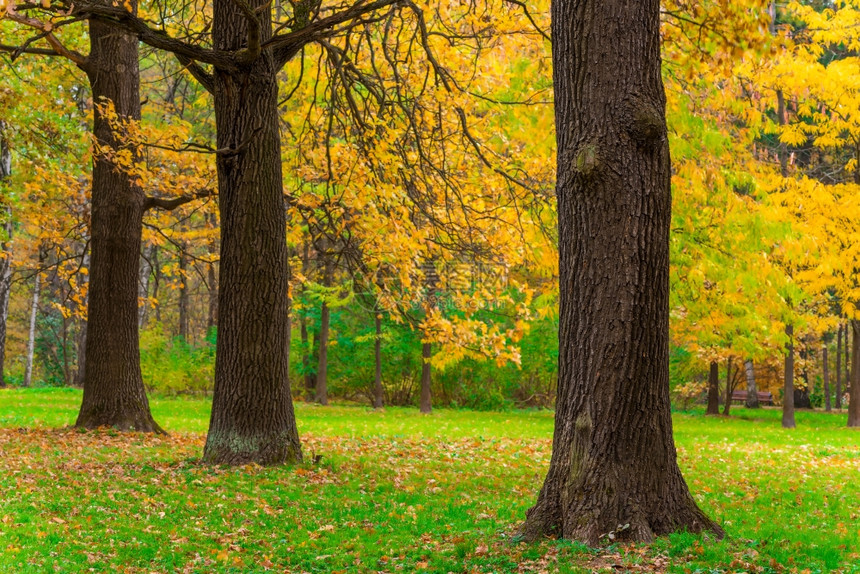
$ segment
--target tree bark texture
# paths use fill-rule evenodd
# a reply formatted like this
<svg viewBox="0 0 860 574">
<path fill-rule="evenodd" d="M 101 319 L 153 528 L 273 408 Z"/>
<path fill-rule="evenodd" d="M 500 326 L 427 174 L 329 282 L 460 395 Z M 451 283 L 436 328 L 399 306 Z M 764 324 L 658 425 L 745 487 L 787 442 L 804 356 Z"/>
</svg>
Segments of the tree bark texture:
<svg viewBox="0 0 860 574">
<path fill-rule="evenodd" d="M 286 206 L 284 201 L 277 100 L 277 65 L 271 50 L 264 50 L 236 73 L 215 68 L 213 78 L 218 150 L 236 150 L 217 158 L 221 239 L 219 295 L 219 331 L 217 341 L 213 405 L 203 461 L 218 464 L 244 464 L 253 462 L 266 465 L 301 461 L 302 457 L 289 383 L 289 265 L 286 238 Z M 213 48 L 234 51 L 247 47 L 249 20 L 236 0 L 215 0 L 213 4 Z M 250 6 L 258 23 L 261 43 L 272 37 L 271 5 L 264 0 L 250 0 Z"/>
<path fill-rule="evenodd" d="M 747 386 L 747 398 L 745 402 L 745 407 L 753 409 L 760 408 L 757 392 L 757 386 L 755 378 L 754 365 L 752 360 L 746 360 L 744 364 Z"/>
<path fill-rule="evenodd" d="M 718 364 L 715 360 L 710 363 L 708 382 L 708 399 L 706 413 L 708 415 L 719 415 L 719 369 Z"/>
<path fill-rule="evenodd" d="M 2 218 L 2 240 L 0 240 L 0 388 L 5 387 L 5 349 L 7 333 L 7 327 L 9 300 L 11 288 L 12 268 L 12 258 L 9 250 L 12 231 L 11 220 L 11 209 L 7 203 L 7 199 L 4 193 L 0 198 L 0 218 Z M 12 174 L 12 157 L 7 135 L 7 124 L 0 119 L 0 184 Z"/>
<path fill-rule="evenodd" d="M 826 412 L 830 412 L 832 410 L 831 397 L 831 391 L 829 377 L 829 358 L 827 345 L 825 341 L 822 348 L 823 374 L 823 381 L 825 404 L 825 408 Z"/>
<path fill-rule="evenodd" d="M 836 371 L 835 394 L 835 409 L 842 409 L 842 360 L 843 330 L 843 326 L 840 324 L 838 328 L 836 354 Z"/>
<path fill-rule="evenodd" d="M 788 338 L 788 342 L 786 348 L 783 397 L 782 424 L 783 428 L 795 428 L 794 389 L 794 353 L 793 330 L 793 325 L 787 324 L 785 328 L 785 332 Z"/>
<path fill-rule="evenodd" d="M 560 290 L 559 373 L 553 449 L 549 470 L 535 506 L 529 510 L 519 534 L 529 540 L 552 534 L 596 545 L 609 539 L 643 541 L 679 530 L 724 532 L 698 509 L 678 466 L 672 431 L 669 391 L 669 285 L 670 163 L 665 116 L 665 97 L 661 80 L 659 0 L 554 0 L 551 8 L 558 158 L 557 189 L 559 222 Z"/>
<path fill-rule="evenodd" d="M 381 354 L 382 332 L 382 325 L 381 314 L 378 312 L 374 314 L 375 324 L 375 374 L 373 400 L 373 406 L 378 409 L 383 407 L 382 365 Z"/>
<path fill-rule="evenodd" d="M 860 427 L 860 370 L 856 367 L 860 362 L 860 320 L 856 319 L 850 320 L 850 326 L 852 334 L 852 358 L 851 362 L 852 366 L 850 382 L 848 410 L 848 427 Z"/>
<path fill-rule="evenodd" d="M 327 368 L 328 364 L 327 359 L 328 345 L 330 326 L 330 309 L 327 303 L 323 301 L 321 309 L 318 354 L 318 363 L 316 376 L 314 401 L 321 405 L 328 405 L 327 388 Z"/>
<path fill-rule="evenodd" d="M 429 341 L 422 344 L 422 369 L 420 395 L 419 409 L 421 413 L 428 414 L 432 411 L 432 399 L 431 394 L 432 372 L 431 360 L 432 358 L 432 345 Z"/>
<path fill-rule="evenodd" d="M 87 336 L 82 404 L 76 423 L 76 427 L 89 428 L 111 426 L 121 430 L 163 432 L 152 418 L 141 375 L 138 333 L 138 288 L 144 195 L 140 185 L 101 154 L 94 154 L 92 179 L 91 250 L 89 276 Z M 108 24 L 91 19 L 89 26 L 91 47 L 87 70 L 95 103 L 112 102 L 119 117 L 138 121 L 141 116 L 139 88 L 138 41 L 136 37 Z M 96 108 L 94 115 L 93 134 L 100 146 L 119 149 L 124 147 L 101 112 Z"/>
</svg>

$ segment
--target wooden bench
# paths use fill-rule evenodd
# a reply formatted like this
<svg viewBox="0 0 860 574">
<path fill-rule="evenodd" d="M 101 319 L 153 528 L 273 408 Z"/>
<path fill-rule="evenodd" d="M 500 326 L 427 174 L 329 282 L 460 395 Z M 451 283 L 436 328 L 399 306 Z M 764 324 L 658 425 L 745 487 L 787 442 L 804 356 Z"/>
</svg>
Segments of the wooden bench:
<svg viewBox="0 0 860 574">
<path fill-rule="evenodd" d="M 773 405 L 773 397 L 772 393 L 764 391 L 758 391 L 757 394 L 759 404 L 769 405 Z M 744 390 L 735 390 L 732 394 L 732 402 L 745 403 L 748 397 L 748 392 Z"/>
</svg>

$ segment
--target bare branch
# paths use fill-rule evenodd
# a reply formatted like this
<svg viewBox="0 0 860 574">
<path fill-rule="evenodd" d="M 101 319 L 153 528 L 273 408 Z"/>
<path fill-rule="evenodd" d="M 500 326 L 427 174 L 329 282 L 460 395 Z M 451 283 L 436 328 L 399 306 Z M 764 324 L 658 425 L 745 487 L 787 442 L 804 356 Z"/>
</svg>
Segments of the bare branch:
<svg viewBox="0 0 860 574">
<path fill-rule="evenodd" d="M 214 93 L 214 79 L 213 75 L 202 68 L 199 64 L 183 55 L 179 54 L 174 54 L 177 59 L 192 76 L 210 93 Z"/>
<path fill-rule="evenodd" d="M 145 198 L 143 206 L 144 212 L 154 208 L 169 211 L 186 204 L 199 199 L 215 196 L 217 194 L 211 190 L 205 189 L 196 192 L 168 199 L 149 196 Z"/>
</svg>

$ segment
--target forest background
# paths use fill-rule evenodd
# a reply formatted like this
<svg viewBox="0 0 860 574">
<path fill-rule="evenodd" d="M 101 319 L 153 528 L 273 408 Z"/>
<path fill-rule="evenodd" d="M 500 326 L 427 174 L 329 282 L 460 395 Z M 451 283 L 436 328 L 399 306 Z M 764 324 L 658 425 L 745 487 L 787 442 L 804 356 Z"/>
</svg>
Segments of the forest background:
<svg viewBox="0 0 860 574">
<path fill-rule="evenodd" d="M 449 75 L 445 86 L 426 84 L 427 69 L 409 49 L 392 57 L 406 76 L 377 88 L 396 91 L 404 113 L 372 117 L 369 90 L 360 80 L 377 71 L 375 56 L 348 37 L 308 47 L 280 73 L 282 156 L 292 274 L 291 380 L 294 396 L 325 404 L 329 397 L 397 405 L 419 404 L 422 386 L 430 387 L 433 405 L 491 409 L 553 405 L 557 373 L 557 268 L 553 122 L 548 3 L 491 2 L 466 8 L 441 5 L 425 25 L 445 39 L 452 29 L 469 30 L 468 41 L 434 44 Z M 664 77 L 673 164 L 671 374 L 676 407 L 688 405 L 719 383 L 724 398 L 736 387 L 770 392 L 782 403 L 787 350 L 796 351 L 794 391 L 797 406 L 842 407 L 849 399 L 851 363 L 860 359 L 860 285 L 857 281 L 860 162 L 860 2 L 794 2 L 783 4 L 754 2 L 666 2 L 663 11 Z M 0 295 L 3 384 L 65 386 L 79 383 L 86 336 L 90 172 L 93 155 L 112 153 L 94 146 L 88 129 L 95 105 L 116 122 L 131 153 L 109 159 L 138 178 L 158 205 L 145 218 L 139 287 L 142 369 L 148 391 L 170 394 L 208 394 L 212 387 L 216 333 L 219 242 L 212 101 L 185 66 L 156 50 L 141 52 L 143 120 L 125 124 L 111 115 L 110 103 L 93 101 L 83 74 L 70 59 L 47 57 L 26 42 L 34 31 L 5 18 L 0 24 L 4 82 L 0 86 L 0 199 L 4 214 Z M 80 48 L 88 41 L 82 29 L 70 25 L 54 31 L 68 49 Z M 374 127 L 374 145 L 369 147 L 354 126 Z M 410 172 L 409 186 L 379 173 Z M 170 3 L 156 3 L 141 10 L 164 10 Z"/>
</svg>

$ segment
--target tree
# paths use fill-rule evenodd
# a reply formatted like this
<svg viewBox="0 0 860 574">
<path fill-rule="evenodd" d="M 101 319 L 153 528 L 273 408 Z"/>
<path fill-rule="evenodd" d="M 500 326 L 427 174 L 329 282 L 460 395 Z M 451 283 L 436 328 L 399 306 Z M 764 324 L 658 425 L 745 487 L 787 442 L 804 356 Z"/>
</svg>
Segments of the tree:
<svg viewBox="0 0 860 574">
<path fill-rule="evenodd" d="M 11 210 L 8 205 L 5 190 L 0 195 L 0 217 L 4 220 L 0 228 L 0 387 L 6 387 L 4 370 L 5 366 L 7 327 L 8 311 L 11 286 L 11 277 L 12 257 L 8 250 L 11 237 Z M 0 192 L 4 181 L 12 173 L 12 160 L 11 147 L 6 136 L 7 125 L 5 121 L 0 120 Z"/>
<path fill-rule="evenodd" d="M 520 532 L 527 540 L 553 534 L 595 545 L 610 532 L 614 538 L 643 541 L 684 528 L 694 532 L 709 530 L 722 537 L 724 531 L 697 508 L 677 465 L 669 401 L 668 372 L 670 165 L 661 74 L 659 2 L 651 0 L 636 2 L 581 0 L 558 0 L 552 6 L 553 67 L 555 79 L 560 279 L 559 385 L 552 459 L 543 487 Z"/>
<path fill-rule="evenodd" d="M 707 406 L 706 413 L 708 415 L 719 415 L 719 369 L 717 361 L 711 361 L 709 369 L 708 384 Z"/>
</svg>

